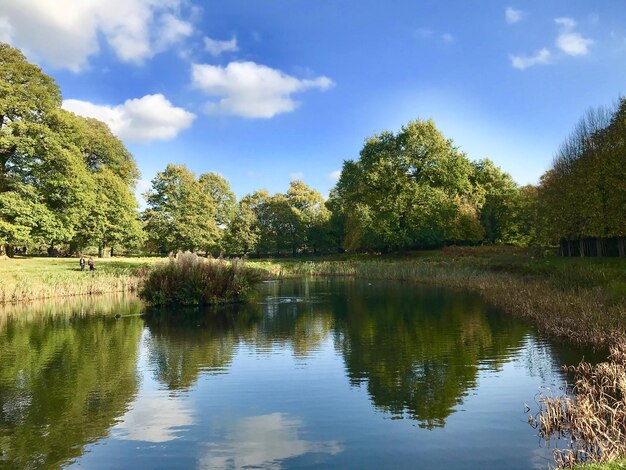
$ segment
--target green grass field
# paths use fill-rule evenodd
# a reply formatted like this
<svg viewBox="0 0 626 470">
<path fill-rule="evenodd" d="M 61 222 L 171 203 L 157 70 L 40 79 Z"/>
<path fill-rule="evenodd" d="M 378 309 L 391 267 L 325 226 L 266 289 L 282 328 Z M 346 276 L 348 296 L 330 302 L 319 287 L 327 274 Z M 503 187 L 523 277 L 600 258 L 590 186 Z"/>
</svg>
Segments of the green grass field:
<svg viewBox="0 0 626 470">
<path fill-rule="evenodd" d="M 111 258 L 95 259 L 96 271 L 90 272 L 87 267 L 84 273 L 80 271 L 78 258 L 17 257 L 12 259 L 3 258 L 0 262 L 0 303 L 25 301 L 37 299 L 75 295 L 98 294 L 108 292 L 131 291 L 136 289 L 141 278 L 141 271 L 151 264 L 158 262 L 159 258 Z"/>
</svg>

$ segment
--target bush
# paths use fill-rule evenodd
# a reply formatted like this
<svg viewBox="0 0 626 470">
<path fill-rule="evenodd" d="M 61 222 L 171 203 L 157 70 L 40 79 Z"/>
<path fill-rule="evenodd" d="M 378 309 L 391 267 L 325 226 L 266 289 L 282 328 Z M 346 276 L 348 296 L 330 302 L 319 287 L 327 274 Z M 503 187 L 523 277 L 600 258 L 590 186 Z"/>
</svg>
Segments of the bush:
<svg viewBox="0 0 626 470">
<path fill-rule="evenodd" d="M 166 305 L 170 304 L 189 305 L 205 305 L 243 301 L 257 277 L 256 272 L 246 267 L 243 261 L 238 259 L 230 261 L 203 258 L 191 252 L 180 252 L 175 256 L 171 256 L 168 263 L 156 266 L 149 271 L 143 286 L 140 291 L 140 297 L 151 305 Z"/>
</svg>

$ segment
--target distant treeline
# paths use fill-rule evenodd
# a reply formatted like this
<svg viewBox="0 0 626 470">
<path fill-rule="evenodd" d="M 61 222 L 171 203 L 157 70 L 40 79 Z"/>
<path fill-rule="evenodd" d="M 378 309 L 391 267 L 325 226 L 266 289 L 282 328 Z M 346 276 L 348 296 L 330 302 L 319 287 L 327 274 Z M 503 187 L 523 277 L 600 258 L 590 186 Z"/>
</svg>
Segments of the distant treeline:
<svg viewBox="0 0 626 470">
<path fill-rule="evenodd" d="M 226 179 L 213 172 L 197 176 L 182 165 L 169 165 L 156 175 L 146 196 L 147 209 L 140 214 L 133 191 L 139 174 L 134 159 L 104 123 L 61 110 L 61 95 L 54 81 L 7 44 L 0 44 L 0 251 L 12 256 L 16 250 L 76 253 L 88 249 L 165 253 L 183 249 L 215 255 L 259 256 L 348 251 L 402 251 L 456 244 L 498 244 L 559 246 L 563 255 L 624 255 L 624 238 L 626 234 L 625 99 L 614 109 L 589 112 L 559 152 L 552 169 L 545 174 L 538 186 L 521 186 L 488 159 L 472 161 L 438 131 L 433 121 L 413 120 L 396 133 L 385 131 L 366 139 L 358 159 L 345 161 L 337 184 L 326 201 L 320 193 L 299 181 L 292 181 L 286 193 L 273 195 L 262 189 L 237 200 Z"/>
<path fill-rule="evenodd" d="M 560 251 L 563 256 L 625 256 L 626 216 L 626 98 L 621 98 L 617 104 L 611 108 L 604 107 L 588 111 L 562 145 L 558 152 L 551 169 L 543 175 L 540 184 L 540 196 L 538 210 L 538 224 L 545 230 L 544 239 L 548 241 L 560 240 Z"/>
</svg>

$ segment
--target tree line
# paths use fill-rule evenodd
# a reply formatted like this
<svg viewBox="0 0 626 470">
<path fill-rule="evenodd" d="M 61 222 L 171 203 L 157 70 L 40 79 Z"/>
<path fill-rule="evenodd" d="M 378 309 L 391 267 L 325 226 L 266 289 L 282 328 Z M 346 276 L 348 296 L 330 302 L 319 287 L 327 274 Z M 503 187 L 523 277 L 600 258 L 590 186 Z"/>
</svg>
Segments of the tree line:
<svg viewBox="0 0 626 470">
<path fill-rule="evenodd" d="M 165 254 L 182 249 L 215 255 L 267 256 L 346 251 L 386 252 L 439 247 L 451 244 L 499 244 L 555 246 L 560 243 L 562 254 L 590 254 L 586 247 L 592 239 L 597 254 L 623 253 L 626 228 L 625 154 L 626 102 L 623 98 L 615 108 L 590 111 L 560 149 L 551 169 L 544 174 L 538 186 L 521 186 L 488 159 L 472 161 L 429 120 L 414 120 L 396 132 L 384 131 L 366 139 L 357 159 L 345 161 L 338 181 L 327 199 L 301 181 L 292 181 L 287 192 L 272 194 L 260 189 L 237 200 L 227 180 L 215 172 L 196 175 L 183 165 L 169 165 L 156 175 L 146 196 L 147 209 L 140 212 L 134 193 L 139 171 L 132 155 L 104 123 L 61 110 L 61 94 L 53 79 L 26 60 L 21 51 L 0 43 L 0 254 L 37 251 L 55 254 L 60 249 L 69 254 L 96 248 L 99 255 L 119 249 Z"/>
<path fill-rule="evenodd" d="M 550 170 L 544 174 L 539 184 L 538 225 L 542 227 L 542 243 L 559 243 L 561 254 L 567 256 L 626 256 L 625 244 L 626 228 L 626 98 L 622 98 L 612 107 L 604 107 L 588 110 L 559 149 Z"/>
</svg>

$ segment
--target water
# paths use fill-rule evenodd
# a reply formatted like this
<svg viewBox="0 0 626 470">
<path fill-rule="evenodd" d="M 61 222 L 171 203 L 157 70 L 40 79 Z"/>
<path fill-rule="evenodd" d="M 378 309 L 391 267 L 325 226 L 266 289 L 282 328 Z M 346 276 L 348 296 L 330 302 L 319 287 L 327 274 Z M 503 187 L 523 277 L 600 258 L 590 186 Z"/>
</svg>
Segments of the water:
<svg viewBox="0 0 626 470">
<path fill-rule="evenodd" d="M 142 318 L 143 306 L 135 299 L 126 297 L 85 299 L 31 305 L 0 312 L 0 467 L 20 469 L 61 467 L 93 469 L 127 468 L 156 469 L 199 468 L 387 468 L 506 469 L 549 468 L 551 455 L 525 420 L 524 403 L 534 406 L 536 393 L 550 389 L 557 393 L 564 379 L 560 366 L 580 361 L 583 351 L 550 342 L 527 325 L 492 310 L 477 295 L 404 283 L 324 279 L 264 283 L 251 305 L 225 308 L 205 314 L 182 310 L 173 321 L 171 312 L 153 311 Z"/>
</svg>

